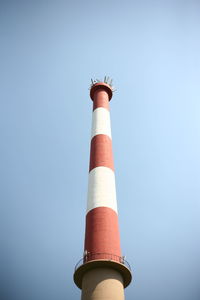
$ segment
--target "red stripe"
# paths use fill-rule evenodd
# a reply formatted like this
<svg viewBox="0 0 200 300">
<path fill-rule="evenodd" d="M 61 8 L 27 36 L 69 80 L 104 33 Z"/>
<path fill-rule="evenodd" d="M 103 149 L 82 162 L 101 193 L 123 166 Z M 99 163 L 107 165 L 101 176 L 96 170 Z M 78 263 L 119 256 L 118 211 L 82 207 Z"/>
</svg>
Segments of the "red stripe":
<svg viewBox="0 0 200 300">
<path fill-rule="evenodd" d="M 94 136 L 91 141 L 90 158 L 90 164 L 89 171 L 90 171 L 94 168 L 100 166 L 102 166 L 110 168 L 113 170 L 114 170 L 114 166 L 112 150 L 112 142 L 109 136 L 103 134 L 99 134 L 99 135 Z"/>
<path fill-rule="evenodd" d="M 109 110 L 109 97 L 107 92 L 103 89 L 97 89 L 99 90 L 95 91 L 93 103 L 93 110 L 94 110 L 99 107 L 103 107 Z"/>
<path fill-rule="evenodd" d="M 86 216 L 86 223 L 85 246 L 85 250 L 87 250 L 88 256 L 87 260 L 102 259 L 102 258 L 107 259 L 112 255 L 112 259 L 119 261 L 119 257 L 121 256 L 120 243 L 120 239 L 118 221 L 118 217 L 115 211 L 110 208 L 106 207 L 97 207 L 88 212 Z"/>
</svg>

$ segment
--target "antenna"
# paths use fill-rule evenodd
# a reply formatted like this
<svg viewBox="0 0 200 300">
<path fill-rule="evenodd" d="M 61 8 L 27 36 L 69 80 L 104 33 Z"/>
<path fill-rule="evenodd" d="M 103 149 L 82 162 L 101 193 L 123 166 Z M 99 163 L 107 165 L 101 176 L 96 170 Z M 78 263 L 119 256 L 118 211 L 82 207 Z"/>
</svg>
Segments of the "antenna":
<svg viewBox="0 0 200 300">
<path fill-rule="evenodd" d="M 90 88 L 91 89 L 93 85 L 95 85 L 97 83 L 103 82 L 109 85 L 113 92 L 117 90 L 113 87 L 113 79 L 112 79 L 108 76 L 104 76 L 104 80 L 103 81 L 99 79 L 91 79 L 91 83 Z"/>
</svg>

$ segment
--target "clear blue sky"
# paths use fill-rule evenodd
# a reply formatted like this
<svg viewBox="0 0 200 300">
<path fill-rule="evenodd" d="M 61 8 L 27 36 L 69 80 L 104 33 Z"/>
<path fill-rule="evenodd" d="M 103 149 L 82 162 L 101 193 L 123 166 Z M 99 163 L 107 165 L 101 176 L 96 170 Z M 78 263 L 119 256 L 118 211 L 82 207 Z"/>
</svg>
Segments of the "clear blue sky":
<svg viewBox="0 0 200 300">
<path fill-rule="evenodd" d="M 89 97 L 90 78 L 103 78 L 104 74 L 113 77 L 117 90 L 111 102 L 111 116 L 122 249 L 132 267 L 134 280 L 126 290 L 126 297 L 130 300 L 200 300 L 200 294 L 200 120 L 200 2 L 191 0 L 185 1 L 42 1 L 0 1 L 0 119 L 1 141 L 0 152 L 1 212 L 0 223 L 2 234 L 1 266 L 2 300 L 80 300 L 80 292 L 73 282 L 73 267 L 82 255 L 83 247 L 92 103 Z"/>
</svg>

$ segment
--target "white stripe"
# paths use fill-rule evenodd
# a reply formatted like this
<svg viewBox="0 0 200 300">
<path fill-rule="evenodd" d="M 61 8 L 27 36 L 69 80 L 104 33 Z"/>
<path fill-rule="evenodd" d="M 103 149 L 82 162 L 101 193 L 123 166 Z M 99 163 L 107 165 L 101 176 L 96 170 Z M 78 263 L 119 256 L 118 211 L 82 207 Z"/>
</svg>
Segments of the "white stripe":
<svg viewBox="0 0 200 300">
<path fill-rule="evenodd" d="M 110 112 L 106 109 L 102 107 L 98 107 L 100 108 L 96 108 L 93 112 L 92 121 L 92 129 L 91 138 L 98 134 L 103 134 L 108 135 L 111 139 L 111 133 L 110 116 Z"/>
<path fill-rule="evenodd" d="M 115 176 L 114 172 L 110 168 L 104 167 L 100 166 L 102 167 L 97 167 L 91 170 L 89 174 L 88 193 L 87 208 L 87 212 L 94 208 L 99 207 L 109 207 L 113 209 L 117 214 L 116 188 L 115 190 Z"/>
</svg>

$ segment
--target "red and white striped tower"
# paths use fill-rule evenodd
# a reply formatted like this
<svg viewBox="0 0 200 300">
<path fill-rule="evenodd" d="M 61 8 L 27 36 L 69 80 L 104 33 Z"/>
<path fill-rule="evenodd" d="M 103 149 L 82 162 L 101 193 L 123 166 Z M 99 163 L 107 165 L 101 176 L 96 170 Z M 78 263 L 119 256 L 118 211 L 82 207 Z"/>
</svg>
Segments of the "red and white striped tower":
<svg viewBox="0 0 200 300">
<path fill-rule="evenodd" d="M 102 299 L 115 300 L 120 300 L 124 299 L 124 289 L 131 281 L 131 273 L 129 265 L 125 261 L 121 254 L 116 195 L 114 167 L 112 149 L 112 142 L 110 121 L 109 102 L 112 97 L 112 86 L 106 82 L 95 82 L 91 87 L 90 96 L 93 101 L 93 113 L 90 158 L 89 174 L 88 195 L 86 217 L 85 243 L 83 260 L 75 267 L 74 280 L 77 286 L 82 289 L 82 300 L 98 300 Z"/>
</svg>

